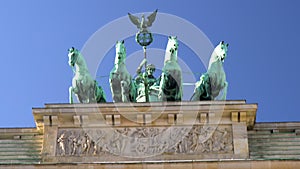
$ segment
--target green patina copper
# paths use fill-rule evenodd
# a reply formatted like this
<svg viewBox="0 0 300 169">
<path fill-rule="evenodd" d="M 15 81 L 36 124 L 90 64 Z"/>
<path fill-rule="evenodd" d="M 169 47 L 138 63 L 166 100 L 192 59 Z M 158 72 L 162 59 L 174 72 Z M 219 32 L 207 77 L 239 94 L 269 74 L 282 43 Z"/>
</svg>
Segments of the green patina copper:
<svg viewBox="0 0 300 169">
<path fill-rule="evenodd" d="M 168 42 L 165 53 L 165 58 L 164 65 L 160 79 L 159 92 L 158 96 L 160 100 L 165 101 L 181 101 L 183 93 L 182 90 L 182 72 L 177 60 L 178 46 L 178 41 L 176 36 L 169 36 L 168 41 Z"/>
<path fill-rule="evenodd" d="M 151 102 L 158 101 L 157 93 L 158 83 L 159 83 L 157 79 L 153 76 L 153 74 L 155 71 L 155 65 L 151 64 L 147 64 L 145 72 L 142 72 L 141 70 L 146 61 L 146 59 L 144 59 L 141 63 L 137 70 L 137 72 L 138 76 L 136 77 L 135 81 L 137 88 L 137 96 L 136 101 L 139 102 Z M 148 96 L 148 101 L 147 99 Z M 155 89 L 156 87 L 156 91 Z"/>
<path fill-rule="evenodd" d="M 206 73 L 205 73 L 200 77 L 200 81 L 197 82 L 195 88 L 193 96 L 191 98 L 192 101 L 207 100 L 226 100 L 228 82 L 226 80 L 226 76 L 225 72 L 223 68 L 223 63 L 225 59 L 227 56 L 228 44 L 224 43 L 224 41 L 221 41 L 216 47 L 213 52 L 211 56 L 208 69 Z"/>
<path fill-rule="evenodd" d="M 183 95 L 182 82 L 182 72 L 177 60 L 178 48 L 178 41 L 176 36 L 169 36 L 165 54 L 165 58 L 161 76 L 157 79 L 152 75 L 155 71 L 155 66 L 152 64 L 147 64 L 146 50 L 147 46 L 151 44 L 153 40 L 152 34 L 148 29 L 154 21 L 157 13 L 157 9 L 145 19 L 145 15 L 142 15 L 141 19 L 128 13 L 128 15 L 132 23 L 137 26 L 138 30 L 136 37 L 136 42 L 143 48 L 144 54 L 144 58 L 137 69 L 137 76 L 134 80 L 126 68 L 126 49 L 123 41 L 117 41 L 115 46 L 116 50 L 115 61 L 114 66 L 110 73 L 109 80 L 113 102 L 144 102 L 167 101 L 181 101 Z M 223 68 L 223 62 L 227 55 L 227 49 L 228 45 L 222 41 L 214 50 L 211 56 L 208 69 L 206 73 L 202 74 L 199 81 L 195 85 L 194 93 L 190 100 L 194 101 L 199 100 L 225 100 L 226 98 L 228 84 L 226 81 L 226 75 Z M 71 48 L 69 51 L 69 63 L 75 74 L 69 92 L 69 102 L 73 104 L 73 94 L 75 94 L 81 103 L 89 103 L 104 102 L 106 101 L 104 91 L 95 80 L 93 80 L 88 70 L 83 57 L 77 49 Z M 144 72 L 142 72 L 143 66 L 144 68 Z"/>
<path fill-rule="evenodd" d="M 97 82 L 93 80 L 89 72 L 84 59 L 80 52 L 76 49 L 73 47 L 69 49 L 68 58 L 69 56 L 69 64 L 72 68 L 75 74 L 72 81 L 72 85 L 69 89 L 69 103 L 74 103 L 73 96 L 74 93 L 77 97 L 79 102 L 82 103 L 95 103 L 106 102 L 105 94 L 101 86 L 99 86 Z"/>
<path fill-rule="evenodd" d="M 153 74 L 149 68 L 147 68 L 147 61 L 146 48 L 153 42 L 153 38 L 152 34 L 148 29 L 148 27 L 152 26 L 152 24 L 155 20 L 158 10 L 156 10 L 146 18 L 148 19 L 146 21 L 144 13 L 141 18 L 131 15 L 133 14 L 128 13 L 129 18 L 132 23 L 137 26 L 138 30 L 135 39 L 138 44 L 143 47 L 144 55 L 144 59 L 140 65 L 137 71 L 138 77 L 136 80 L 137 92 L 138 93 L 137 102 L 142 102 L 157 101 L 157 99 L 151 99 L 150 101 L 150 91 L 151 93 L 150 87 L 152 87 L 152 85 L 150 81 L 155 78 L 148 78 Z M 144 65 L 146 72 L 142 74 L 141 70 Z M 147 81 L 150 80 L 149 82 Z"/>
<path fill-rule="evenodd" d="M 115 46 L 116 50 L 115 61 L 114 66 L 110 73 L 109 81 L 113 100 L 115 102 L 135 102 L 136 96 L 136 89 L 135 84 L 133 80 L 126 67 L 125 61 L 126 59 L 126 49 L 124 45 L 124 40 L 122 41 L 117 41 L 116 45 Z"/>
</svg>

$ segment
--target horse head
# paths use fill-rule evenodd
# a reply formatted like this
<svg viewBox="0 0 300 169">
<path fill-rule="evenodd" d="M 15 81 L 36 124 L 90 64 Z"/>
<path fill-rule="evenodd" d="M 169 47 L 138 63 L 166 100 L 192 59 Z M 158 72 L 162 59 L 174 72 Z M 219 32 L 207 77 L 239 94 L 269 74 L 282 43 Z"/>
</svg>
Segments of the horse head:
<svg viewBox="0 0 300 169">
<path fill-rule="evenodd" d="M 229 44 L 228 43 L 224 43 L 224 41 L 221 41 L 216 47 L 214 50 L 213 55 L 214 53 L 214 57 L 211 59 L 214 59 L 214 61 L 220 60 L 218 61 L 224 62 L 224 61 L 227 56 L 227 52 Z"/>
<path fill-rule="evenodd" d="M 125 63 L 126 55 L 126 49 L 124 45 L 124 40 L 120 41 L 117 41 L 115 46 L 116 50 L 115 63 L 116 64 Z"/>
<path fill-rule="evenodd" d="M 176 36 L 169 36 L 168 38 L 168 42 L 165 53 L 165 60 L 164 62 L 170 61 L 174 61 L 177 62 L 177 57 L 178 45 L 178 41 Z"/>
<path fill-rule="evenodd" d="M 69 54 L 68 52 L 69 61 L 68 62 L 71 67 L 75 67 L 74 66 L 76 63 L 78 59 L 79 55 L 79 51 L 73 47 L 68 50 Z"/>
</svg>

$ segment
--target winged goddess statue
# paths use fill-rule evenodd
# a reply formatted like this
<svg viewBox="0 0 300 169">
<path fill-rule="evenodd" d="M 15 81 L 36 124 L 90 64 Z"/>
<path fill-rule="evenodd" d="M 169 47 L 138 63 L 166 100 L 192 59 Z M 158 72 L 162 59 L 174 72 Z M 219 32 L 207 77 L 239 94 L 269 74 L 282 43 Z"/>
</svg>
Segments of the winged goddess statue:
<svg viewBox="0 0 300 169">
<path fill-rule="evenodd" d="M 146 21 L 145 17 L 144 13 L 141 18 L 140 20 L 140 18 L 129 13 L 128 14 L 129 17 L 131 21 L 134 25 L 136 25 L 139 30 L 139 32 L 148 32 L 147 28 L 151 26 L 154 21 L 156 17 L 156 15 L 158 11 L 158 10 L 157 8 L 154 12 L 147 17 L 147 19 Z"/>
</svg>

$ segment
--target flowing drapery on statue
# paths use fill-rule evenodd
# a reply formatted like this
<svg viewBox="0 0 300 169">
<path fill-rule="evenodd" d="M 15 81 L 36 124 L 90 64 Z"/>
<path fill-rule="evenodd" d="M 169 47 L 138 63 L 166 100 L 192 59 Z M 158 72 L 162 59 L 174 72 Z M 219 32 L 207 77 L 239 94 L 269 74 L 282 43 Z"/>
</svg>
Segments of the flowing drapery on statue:
<svg viewBox="0 0 300 169">
<path fill-rule="evenodd" d="M 168 41 L 168 42 L 165 53 L 165 58 L 164 65 L 160 79 L 159 93 L 158 95 L 160 100 L 165 101 L 181 101 L 183 92 L 182 91 L 182 72 L 177 60 L 178 46 L 178 41 L 176 36 L 169 36 Z"/>
<path fill-rule="evenodd" d="M 155 71 L 155 65 L 151 64 L 148 64 L 146 67 L 145 73 L 144 71 L 143 74 L 141 70 L 144 65 L 146 61 L 146 59 L 144 59 L 140 64 L 137 70 L 137 75 L 138 75 L 135 80 L 135 82 L 137 89 L 137 95 L 136 102 L 146 102 L 146 92 L 148 92 L 149 102 L 155 102 L 160 101 L 158 98 L 158 91 L 159 85 L 157 80 L 154 76 L 153 74 Z M 149 90 L 145 90 L 145 85 L 148 89 Z M 147 85 L 143 84 L 146 83 L 147 83 Z"/>
<path fill-rule="evenodd" d="M 136 88 L 133 80 L 126 67 L 125 61 L 126 59 L 126 49 L 124 45 L 124 40 L 122 41 L 117 41 L 116 45 L 115 46 L 116 51 L 115 60 L 114 66 L 110 73 L 109 82 L 112 95 L 112 98 L 114 102 L 135 102 L 136 96 Z"/>
<path fill-rule="evenodd" d="M 211 56 L 207 72 L 203 74 L 200 78 L 200 81 L 197 82 L 195 88 L 194 92 L 191 98 L 191 101 L 208 100 L 226 100 L 227 89 L 228 83 L 226 80 L 226 75 L 223 68 L 223 63 L 225 59 L 227 56 L 227 52 L 228 44 L 224 43 L 224 41 L 221 41 L 214 50 Z"/>
<path fill-rule="evenodd" d="M 106 100 L 104 92 L 101 86 L 99 86 L 96 80 L 93 80 L 88 70 L 87 66 L 83 57 L 79 51 L 73 47 L 68 50 L 69 64 L 72 68 L 75 74 L 75 75 L 72 80 L 72 85 L 69 89 L 69 103 L 73 103 L 73 95 L 74 93 L 77 97 L 78 101 L 81 103 L 95 103 L 106 102 Z"/>
</svg>

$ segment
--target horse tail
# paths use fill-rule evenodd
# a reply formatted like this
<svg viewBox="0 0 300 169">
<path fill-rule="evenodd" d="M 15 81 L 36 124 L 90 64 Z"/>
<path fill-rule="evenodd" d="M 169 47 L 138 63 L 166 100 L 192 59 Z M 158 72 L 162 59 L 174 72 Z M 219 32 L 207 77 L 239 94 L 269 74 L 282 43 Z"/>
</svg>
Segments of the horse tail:
<svg viewBox="0 0 300 169">
<path fill-rule="evenodd" d="M 193 101 L 210 100 L 212 100 L 212 96 L 211 85 L 212 85 L 211 82 L 210 77 L 208 73 L 205 73 L 201 75 L 200 79 L 201 80 L 197 82 L 195 87 L 194 92 L 190 100 Z"/>
<path fill-rule="evenodd" d="M 136 83 L 134 79 L 132 79 L 130 85 L 130 97 L 129 95 L 130 102 L 136 102 L 137 94 L 137 88 Z"/>
<path fill-rule="evenodd" d="M 98 84 L 96 80 L 94 80 L 94 96 L 97 103 L 104 103 L 106 102 L 106 98 L 103 88 L 99 85 Z"/>
<path fill-rule="evenodd" d="M 97 103 L 106 103 L 106 98 L 103 88 L 100 86 L 97 87 L 99 91 L 99 94 L 97 98 Z"/>
<path fill-rule="evenodd" d="M 200 100 L 198 96 L 196 95 L 199 93 L 194 92 L 190 99 L 190 101 L 199 101 Z"/>
</svg>

